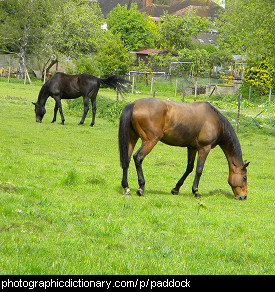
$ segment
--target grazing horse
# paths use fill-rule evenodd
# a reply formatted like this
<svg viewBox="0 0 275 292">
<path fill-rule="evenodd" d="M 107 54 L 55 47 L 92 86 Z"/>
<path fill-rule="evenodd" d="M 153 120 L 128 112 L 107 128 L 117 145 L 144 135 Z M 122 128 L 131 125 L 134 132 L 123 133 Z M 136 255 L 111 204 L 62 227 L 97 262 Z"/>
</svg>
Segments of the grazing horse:
<svg viewBox="0 0 275 292">
<path fill-rule="evenodd" d="M 105 87 L 109 87 L 115 89 L 120 93 L 123 94 L 130 82 L 117 75 L 113 75 L 105 79 L 101 79 L 88 74 L 70 75 L 58 72 L 43 85 L 39 93 L 38 99 L 36 103 L 32 103 L 35 105 L 36 122 L 42 122 L 43 117 L 46 113 L 45 104 L 49 96 L 53 97 L 55 101 L 54 115 L 52 123 L 56 121 L 56 116 L 58 109 L 61 116 L 61 124 L 64 124 L 65 119 L 62 110 L 61 99 L 75 99 L 83 95 L 84 112 L 81 120 L 79 124 L 80 125 L 84 123 L 89 107 L 89 100 L 91 100 L 93 117 L 92 118 L 91 126 L 93 126 L 95 122 L 96 108 L 96 99 L 100 86 Z"/>
<path fill-rule="evenodd" d="M 242 200 L 247 198 L 247 167 L 250 162 L 243 161 L 241 147 L 235 131 L 227 119 L 215 108 L 206 102 L 183 103 L 179 103 L 153 98 L 144 98 L 136 101 L 124 107 L 120 118 L 119 131 L 119 140 L 120 160 L 123 173 L 122 186 L 124 190 L 124 194 L 130 195 L 130 190 L 128 185 L 127 176 L 130 159 L 137 141 L 140 137 L 142 141 L 142 145 L 133 156 L 137 172 L 139 187 L 136 193 L 141 196 L 144 192 L 145 181 L 142 169 L 142 162 L 145 157 L 159 141 L 172 146 L 187 147 L 188 157 L 187 167 L 185 172 L 171 192 L 176 195 L 187 177 L 193 170 L 196 154 L 198 154 L 195 178 L 192 187 L 192 191 L 196 198 L 200 198 L 201 196 L 198 191 L 199 182 L 207 156 L 211 149 L 218 145 L 221 147 L 228 161 L 229 169 L 229 173 L 228 182 L 232 189 L 236 199 Z"/>
</svg>

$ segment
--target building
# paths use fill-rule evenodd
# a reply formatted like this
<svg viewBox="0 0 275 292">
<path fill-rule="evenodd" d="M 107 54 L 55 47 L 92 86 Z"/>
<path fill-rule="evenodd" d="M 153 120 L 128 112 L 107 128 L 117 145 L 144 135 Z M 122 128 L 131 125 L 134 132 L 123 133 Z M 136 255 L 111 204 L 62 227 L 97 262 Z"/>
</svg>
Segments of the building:
<svg viewBox="0 0 275 292">
<path fill-rule="evenodd" d="M 207 0 L 186 0 L 182 1 L 176 0 L 170 0 L 169 5 L 155 4 L 153 0 L 143 0 L 143 8 L 138 11 L 145 12 L 149 16 L 154 18 L 158 18 L 162 16 L 166 10 L 169 15 L 182 16 L 186 15 L 192 11 L 196 11 L 196 14 L 201 17 L 210 17 L 213 21 L 215 17 L 218 17 L 219 12 L 224 9 L 222 7 L 213 1 Z"/>
</svg>

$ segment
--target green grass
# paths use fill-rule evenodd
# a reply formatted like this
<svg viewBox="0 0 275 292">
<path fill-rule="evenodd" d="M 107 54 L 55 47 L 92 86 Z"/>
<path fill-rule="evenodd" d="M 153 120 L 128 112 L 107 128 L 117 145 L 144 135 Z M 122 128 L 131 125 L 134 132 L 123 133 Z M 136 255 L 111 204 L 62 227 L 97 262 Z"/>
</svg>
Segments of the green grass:
<svg viewBox="0 0 275 292">
<path fill-rule="evenodd" d="M 146 188 L 144 197 L 139 197 L 133 193 L 138 186 L 136 172 L 132 161 L 129 171 L 129 182 L 133 195 L 123 197 L 120 185 L 122 173 L 120 168 L 117 141 L 118 124 L 98 117 L 94 128 L 89 127 L 90 115 L 83 126 L 77 126 L 82 115 L 77 111 L 71 111 L 64 102 L 65 125 L 51 124 L 54 104 L 50 98 L 46 105 L 47 112 L 41 124 L 35 122 L 34 109 L 31 102 L 36 100 L 41 84 L 24 85 L 20 83 L 7 83 L 2 81 L 0 96 L 0 197 L 0 274 L 274 274 L 274 164 L 274 133 L 270 130 L 257 130 L 253 127 L 242 127 L 238 135 L 242 146 L 244 159 L 251 161 L 248 170 L 248 200 L 236 201 L 227 182 L 228 170 L 226 158 L 218 147 L 212 150 L 207 160 L 200 184 L 203 200 L 194 200 L 191 190 L 194 172 L 188 177 L 178 196 L 171 196 L 170 191 L 186 168 L 186 149 L 172 147 L 159 143 L 144 161 Z M 115 94 L 105 89 L 99 92 L 104 97 L 115 98 Z M 140 97 L 129 95 L 128 101 Z"/>
</svg>

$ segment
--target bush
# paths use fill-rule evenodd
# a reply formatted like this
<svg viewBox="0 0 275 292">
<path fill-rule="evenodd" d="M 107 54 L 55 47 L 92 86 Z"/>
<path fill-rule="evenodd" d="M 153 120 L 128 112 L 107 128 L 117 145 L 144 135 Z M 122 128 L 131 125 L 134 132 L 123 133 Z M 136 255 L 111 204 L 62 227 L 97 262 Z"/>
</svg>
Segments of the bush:
<svg viewBox="0 0 275 292">
<path fill-rule="evenodd" d="M 88 56 L 83 56 L 78 59 L 74 61 L 74 62 L 77 67 L 77 72 L 78 74 L 82 74 L 86 73 L 87 74 L 91 74 L 95 76 L 97 76 L 99 72 L 98 71 L 96 68 L 96 67 L 92 58 Z"/>
<path fill-rule="evenodd" d="M 117 101 L 106 98 L 99 96 L 97 96 L 97 98 L 96 102 L 97 108 L 96 117 L 104 118 L 105 119 L 112 122 L 118 121 L 123 108 L 127 103 L 128 102 L 121 101 Z M 69 110 L 71 110 L 76 111 L 80 113 L 80 116 L 83 112 L 83 102 L 82 98 L 78 98 L 78 99 L 67 100 Z"/>
<path fill-rule="evenodd" d="M 272 87 L 273 83 L 274 83 L 273 78 L 274 80 L 274 68 L 265 61 L 263 61 L 256 67 L 252 67 L 247 69 L 244 73 L 243 84 L 246 89 L 250 87 L 251 86 L 253 91 L 255 91 L 261 95 L 265 95 L 268 94 L 270 87 Z"/>
</svg>

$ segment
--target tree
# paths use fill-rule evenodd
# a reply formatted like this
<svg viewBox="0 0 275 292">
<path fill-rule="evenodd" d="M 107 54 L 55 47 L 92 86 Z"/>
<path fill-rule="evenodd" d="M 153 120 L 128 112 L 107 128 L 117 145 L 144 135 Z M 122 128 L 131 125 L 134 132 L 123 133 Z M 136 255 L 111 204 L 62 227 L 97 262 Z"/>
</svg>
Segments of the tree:
<svg viewBox="0 0 275 292">
<path fill-rule="evenodd" d="M 137 4 L 132 4 L 128 11 L 126 5 L 122 7 L 118 4 L 109 14 L 106 20 L 107 22 L 108 28 L 114 35 L 118 35 L 124 42 L 130 50 L 137 50 L 144 47 L 154 47 L 155 43 L 156 35 L 156 26 L 150 18 L 144 14 L 140 13 L 137 9 Z"/>
<path fill-rule="evenodd" d="M 226 8 L 217 21 L 217 26 L 220 34 L 219 41 L 219 47 L 228 49 L 235 54 L 246 55 L 249 61 L 254 64 L 258 64 L 263 58 L 274 59 L 270 62 L 274 63 L 275 49 L 274 42 L 275 28 L 274 24 L 275 20 L 275 2 L 272 0 L 256 0 L 252 1 L 248 0 L 226 0 Z"/>
<path fill-rule="evenodd" d="M 24 71 L 25 67 L 26 57 L 27 54 L 33 52 L 35 48 L 41 40 L 41 32 L 44 27 L 46 27 L 50 20 L 51 9 L 59 2 L 57 0 L 53 6 L 51 0 L 10 0 L 8 1 L 0 1 L 0 29 L 1 51 L 17 55 L 19 60 L 18 63 L 17 78 L 23 78 Z"/>
<path fill-rule="evenodd" d="M 98 43 L 103 43 L 106 38 L 106 31 L 101 27 L 104 23 L 104 19 L 99 6 L 96 2 L 88 5 L 86 0 L 68 0 L 62 5 L 57 10 L 53 17 L 52 23 L 44 30 L 43 35 L 44 39 L 40 47 L 40 55 L 47 59 L 50 64 L 50 66 L 56 62 L 60 55 L 65 55 L 73 59 L 75 59 L 81 56 L 96 52 Z"/>
<path fill-rule="evenodd" d="M 211 27 L 211 23 L 208 19 L 197 16 L 193 13 L 187 15 L 182 17 L 172 16 L 166 12 L 163 17 L 164 22 L 160 25 L 159 29 L 160 41 L 160 46 L 173 51 L 177 51 L 186 48 L 191 49 L 191 36 L 196 37 L 199 32 L 207 31 Z"/>
<path fill-rule="evenodd" d="M 106 77 L 112 74 L 125 75 L 129 70 L 130 66 L 133 62 L 132 55 L 131 57 L 129 50 L 125 46 L 121 39 L 117 37 L 112 37 L 107 40 L 103 45 L 98 46 L 98 50 L 94 60 L 97 66 L 100 71 L 100 76 Z"/>
</svg>

